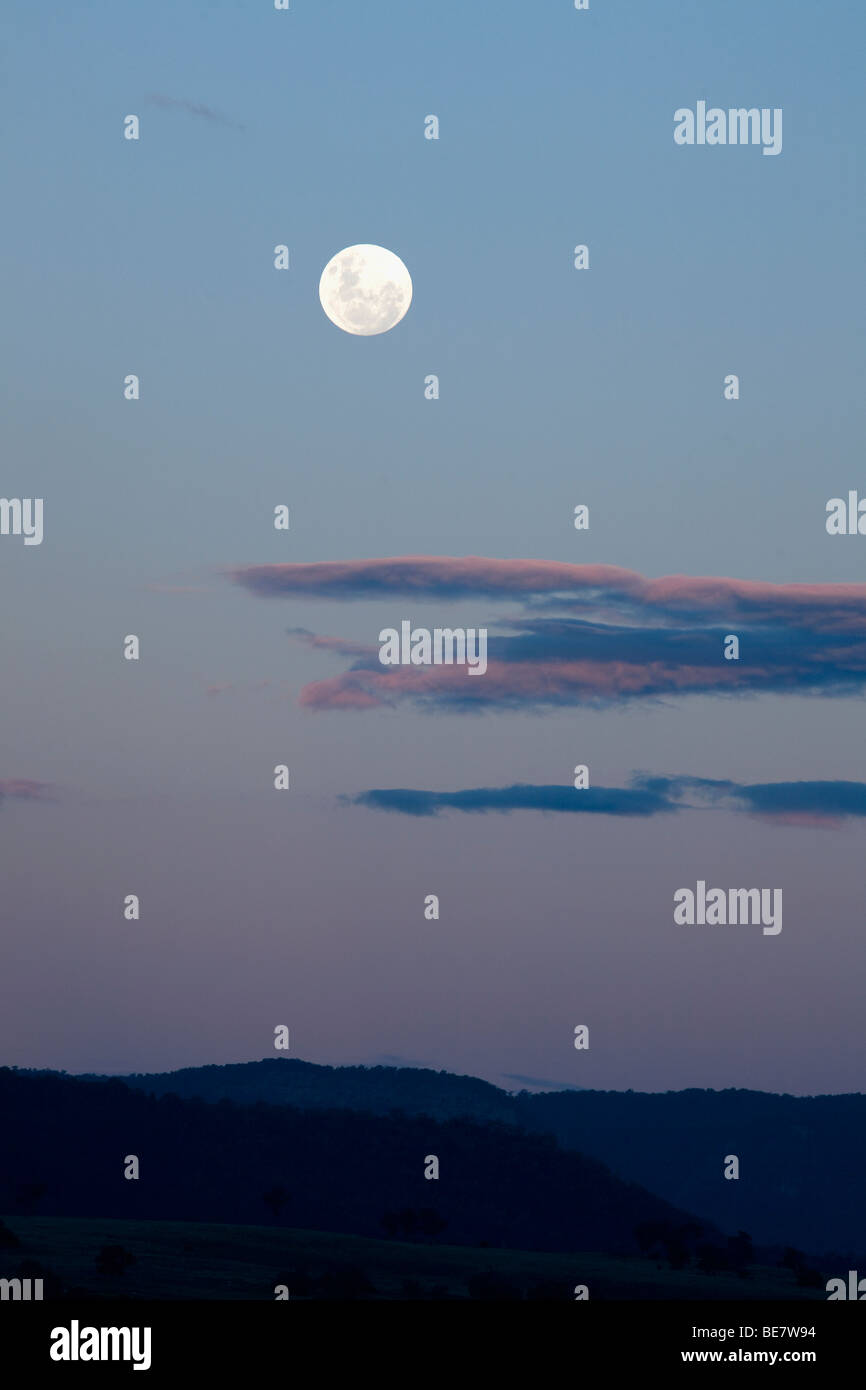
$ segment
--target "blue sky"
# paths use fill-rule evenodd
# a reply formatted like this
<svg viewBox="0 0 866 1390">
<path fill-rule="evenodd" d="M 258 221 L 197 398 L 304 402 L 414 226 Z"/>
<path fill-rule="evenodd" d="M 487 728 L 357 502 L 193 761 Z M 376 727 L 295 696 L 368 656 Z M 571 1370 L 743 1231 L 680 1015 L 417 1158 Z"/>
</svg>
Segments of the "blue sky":
<svg viewBox="0 0 866 1390">
<path fill-rule="evenodd" d="M 712 696 L 534 714 L 313 713 L 297 704 L 303 687 L 338 674 L 333 656 L 288 640 L 290 626 L 369 643 L 391 621 L 493 623 L 514 609 L 471 600 L 256 598 L 228 579 L 231 567 L 413 555 L 527 558 L 789 584 L 862 583 L 864 538 L 826 535 L 825 501 L 866 483 L 863 470 L 863 13 L 851 6 L 787 3 L 566 3 L 314 3 L 98 3 L 45 10 L 9 0 L 2 96 L 4 495 L 45 497 L 43 546 L 2 538 L 4 682 L 0 776 L 57 784 L 56 802 L 4 801 L 11 1000 L 0 1027 L 3 1061 L 84 1069 L 144 1069 L 265 1055 L 273 1022 L 290 1022 L 299 1055 L 334 1063 L 396 1053 L 483 1075 L 538 1074 L 574 1084 L 645 1087 L 754 1084 L 794 1091 L 856 1086 L 863 828 L 779 828 L 718 811 L 640 823 L 556 824 L 556 817 L 442 817 L 410 823 L 340 802 L 377 787 L 439 790 L 566 782 L 580 760 L 600 786 L 623 787 L 636 771 L 760 783 L 863 778 L 861 698 Z M 369 240 L 399 253 L 414 279 L 413 307 L 393 333 L 362 341 L 340 333 L 320 311 L 317 280 L 335 250 Z M 673 889 L 713 875 L 786 888 L 786 929 L 775 942 L 690 939 L 673 931 Z M 783 154 L 674 146 L 673 112 L 697 102 L 783 108 Z M 568 1042 L 575 1022 L 598 1023 L 580 1075 Z M 146 915 L 133 933 L 117 920 L 117 900 L 140 890 Z M 289 762 L 294 791 L 276 806 L 268 769 Z M 443 884 L 440 928 L 424 924 L 419 903 Z M 119 659 L 125 633 L 143 638 L 137 668 Z M 141 375 L 142 400 L 122 400 L 126 373 Z M 273 531 L 272 508 L 291 506 L 291 532 Z M 725 373 L 740 374 L 741 400 L 722 400 Z M 590 271 L 572 269 L 575 243 L 590 245 Z M 273 270 L 275 244 L 289 244 L 292 270 Z M 142 121 L 139 143 L 121 138 L 128 112 Z M 590 505 L 590 530 L 572 528 L 577 502 Z M 426 114 L 440 116 L 441 140 L 423 140 Z M 427 373 L 440 375 L 441 399 L 423 400 Z M 826 1039 L 803 1041 L 814 1009 Z"/>
</svg>

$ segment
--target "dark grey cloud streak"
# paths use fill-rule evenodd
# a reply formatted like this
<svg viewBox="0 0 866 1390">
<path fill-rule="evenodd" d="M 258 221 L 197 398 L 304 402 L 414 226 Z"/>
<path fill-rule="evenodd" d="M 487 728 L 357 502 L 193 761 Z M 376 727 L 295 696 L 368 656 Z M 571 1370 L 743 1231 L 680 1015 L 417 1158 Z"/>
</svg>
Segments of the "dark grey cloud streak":
<svg viewBox="0 0 866 1390">
<path fill-rule="evenodd" d="M 498 788 L 474 788 L 448 792 L 401 788 L 373 789 L 343 799 L 348 804 L 419 817 L 431 817 L 448 810 L 484 814 L 493 812 L 540 811 L 548 813 L 644 817 L 711 808 L 742 812 L 781 824 L 834 826 L 852 818 L 866 817 L 866 783 L 843 781 L 812 781 L 742 784 L 726 780 L 636 774 L 626 788 L 601 787 L 577 789 L 569 785 L 538 786 L 519 784 Z"/>
</svg>

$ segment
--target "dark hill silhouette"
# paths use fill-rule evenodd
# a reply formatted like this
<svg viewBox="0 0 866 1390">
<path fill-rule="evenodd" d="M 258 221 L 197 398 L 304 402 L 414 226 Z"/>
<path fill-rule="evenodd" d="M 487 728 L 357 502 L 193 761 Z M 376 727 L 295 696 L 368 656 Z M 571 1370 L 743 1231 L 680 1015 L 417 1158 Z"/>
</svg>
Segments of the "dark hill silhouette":
<svg viewBox="0 0 866 1390">
<path fill-rule="evenodd" d="M 554 1133 L 562 1144 L 597 1157 L 622 1176 L 631 1179 L 728 1230 L 744 1228 L 763 1244 L 792 1244 L 816 1253 L 866 1254 L 866 1207 L 861 1198 L 866 1162 L 866 1096 L 859 1094 L 799 1097 L 737 1089 L 718 1091 L 692 1089 L 658 1094 L 595 1092 L 537 1095 L 521 1100 L 519 1115 L 525 1128 Z M 723 1178 L 724 1157 L 734 1153 L 740 1158 L 740 1179 L 731 1182 Z"/>
<path fill-rule="evenodd" d="M 761 1244 L 792 1244 L 814 1252 L 866 1253 L 866 1206 L 858 1196 L 866 1162 L 866 1095 L 799 1097 L 737 1089 L 654 1093 L 583 1091 L 511 1094 L 476 1078 L 423 1069 L 383 1067 L 326 1067 L 298 1060 L 270 1060 L 126 1077 L 127 1084 L 154 1093 L 250 1102 L 258 1100 L 317 1108 L 340 1106 L 386 1116 L 393 1109 L 440 1118 L 467 1116 L 554 1134 L 564 1146 L 595 1157 L 621 1175 L 730 1232 L 744 1228 Z M 742 1165 L 738 1182 L 723 1180 L 724 1156 L 737 1153 Z"/>
<path fill-rule="evenodd" d="M 149 1092 L 215 1101 L 229 1099 L 246 1105 L 261 1101 L 273 1104 L 288 1104 L 301 1108 L 348 1108 L 385 1116 L 395 1109 L 439 1119 L 470 1117 L 480 1121 L 517 1122 L 517 1113 L 512 1096 L 478 1078 L 425 1069 L 378 1066 L 324 1066 L 295 1059 L 271 1059 L 255 1062 L 197 1067 L 159 1074 L 134 1074 L 120 1078 L 127 1084 Z M 86 1075 L 77 1079 L 94 1080 L 107 1078 Z"/>
<path fill-rule="evenodd" d="M 343 1110 L 302 1110 L 284 1105 L 247 1105 L 148 1095 L 117 1080 L 91 1081 L 4 1069 L 0 1071 L 0 1211 L 13 1211 L 27 1185 L 42 1215 L 276 1224 L 369 1236 L 383 1235 L 383 1215 L 409 1210 L 419 1214 L 405 1233 L 432 1240 L 446 1236 L 449 1244 L 505 1246 L 527 1250 L 579 1250 L 622 1254 L 638 1249 L 635 1229 L 648 1222 L 683 1224 L 690 1218 L 639 1187 L 622 1181 L 595 1160 L 560 1149 L 551 1135 L 525 1134 L 506 1125 L 461 1119 L 442 1121 L 400 1113 L 382 1116 Z M 123 1178 L 125 1156 L 137 1154 L 142 1169 L 138 1181 Z M 440 1158 L 440 1181 L 424 1180 L 424 1163 L 430 1153 Z"/>
</svg>

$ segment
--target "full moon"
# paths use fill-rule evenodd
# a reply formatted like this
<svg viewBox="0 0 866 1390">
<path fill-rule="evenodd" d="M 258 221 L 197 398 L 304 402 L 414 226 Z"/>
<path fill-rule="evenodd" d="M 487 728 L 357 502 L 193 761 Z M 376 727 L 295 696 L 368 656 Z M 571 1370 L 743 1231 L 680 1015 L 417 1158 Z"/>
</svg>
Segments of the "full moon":
<svg viewBox="0 0 866 1390">
<path fill-rule="evenodd" d="M 340 250 L 325 266 L 319 282 L 319 298 L 326 315 L 338 327 L 349 334 L 370 336 L 387 332 L 402 320 L 409 308 L 412 297 L 412 283 L 408 270 L 400 258 L 391 251 L 375 245 L 359 244 Z"/>
</svg>

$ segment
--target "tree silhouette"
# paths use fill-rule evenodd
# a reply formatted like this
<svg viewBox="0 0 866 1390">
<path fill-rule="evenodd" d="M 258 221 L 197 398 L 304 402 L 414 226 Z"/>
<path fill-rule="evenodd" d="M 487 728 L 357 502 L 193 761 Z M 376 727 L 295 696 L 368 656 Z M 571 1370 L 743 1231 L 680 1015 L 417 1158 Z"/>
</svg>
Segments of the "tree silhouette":
<svg viewBox="0 0 866 1390">
<path fill-rule="evenodd" d="M 805 1265 L 805 1256 L 803 1252 L 794 1247 L 789 1246 L 784 1249 L 782 1258 L 780 1262 L 783 1267 L 788 1268 L 796 1272 Z"/>
<path fill-rule="evenodd" d="M 422 1235 L 432 1240 L 442 1233 L 448 1223 L 433 1208 L 423 1208 L 417 1212 L 417 1227 Z"/>
<path fill-rule="evenodd" d="M 100 1273 L 112 1276 L 122 1276 L 130 1265 L 136 1262 L 135 1256 L 120 1245 L 103 1246 L 97 1256 L 95 1261 L 97 1269 Z"/>
<path fill-rule="evenodd" d="M 695 1222 L 676 1223 L 656 1220 L 639 1223 L 634 1230 L 634 1235 L 641 1250 L 645 1255 L 659 1254 L 663 1252 L 672 1269 L 679 1270 L 688 1265 L 697 1239 L 702 1235 L 702 1227 Z"/>
<path fill-rule="evenodd" d="M 418 1221 L 417 1214 L 414 1209 L 407 1207 L 396 1213 L 396 1217 L 398 1229 L 402 1231 L 407 1240 L 411 1240 L 415 1234 L 418 1226 Z"/>
<path fill-rule="evenodd" d="M 380 1223 L 383 1228 L 388 1239 L 395 1239 L 399 1228 L 399 1214 L 389 1210 L 383 1213 L 380 1219 Z"/>
<path fill-rule="evenodd" d="M 638 1224 L 634 1229 L 634 1235 L 642 1254 L 649 1256 L 656 1247 L 660 1245 L 664 1230 L 664 1223 L 657 1221 L 645 1221 Z"/>
<path fill-rule="evenodd" d="M 290 1199 L 290 1195 L 283 1185 L 277 1184 L 263 1194 L 263 1200 L 271 1212 L 275 1221 L 279 1221 L 282 1213 Z"/>
</svg>

